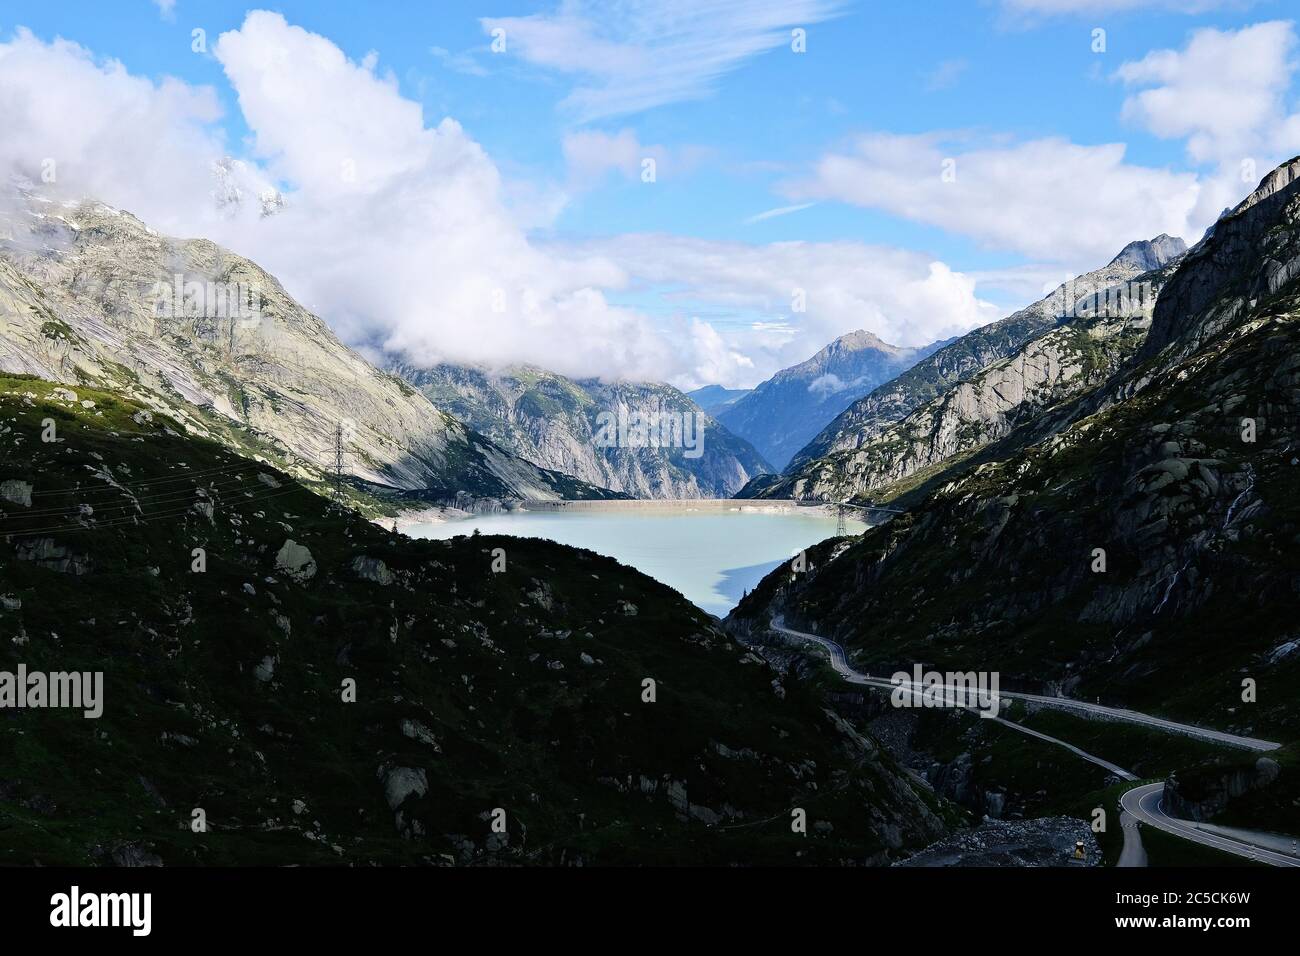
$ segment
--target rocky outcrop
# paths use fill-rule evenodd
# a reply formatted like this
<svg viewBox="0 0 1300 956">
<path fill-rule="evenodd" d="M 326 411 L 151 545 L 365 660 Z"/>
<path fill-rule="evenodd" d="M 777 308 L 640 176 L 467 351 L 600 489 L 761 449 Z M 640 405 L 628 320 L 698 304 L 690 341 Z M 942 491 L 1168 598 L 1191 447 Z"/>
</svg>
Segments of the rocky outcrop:
<svg viewBox="0 0 1300 956">
<path fill-rule="evenodd" d="M 0 483 L 0 498 L 23 507 L 30 507 L 32 503 L 31 495 L 33 490 L 31 483 L 14 480 L 7 480 Z"/>
<path fill-rule="evenodd" d="M 397 579 L 381 559 L 359 555 L 352 561 L 352 569 L 359 578 L 384 586 L 390 585 Z"/>
<path fill-rule="evenodd" d="M 975 828 L 944 839 L 896 865 L 910 867 L 953 866 L 1074 866 L 1077 843 L 1084 843 L 1084 865 L 1099 866 L 1104 862 L 1095 836 L 1087 824 L 1073 817 L 1051 817 L 1020 821 L 990 820 Z"/>
<path fill-rule="evenodd" d="M 286 539 L 276 555 L 276 568 L 284 572 L 291 578 L 300 583 L 305 583 L 315 576 L 317 569 L 316 563 L 309 549 L 291 539 Z"/>
<path fill-rule="evenodd" d="M 1267 757 L 1260 757 L 1250 765 L 1239 764 L 1222 767 L 1211 766 L 1170 775 L 1165 781 L 1164 800 L 1166 811 L 1175 817 L 1199 821 L 1211 821 L 1226 809 L 1231 801 L 1273 784 L 1282 772 L 1277 761 Z"/>
<path fill-rule="evenodd" d="M 1293 230 L 1278 230 L 1275 224 L 1280 220 L 1296 221 L 1300 216 L 1300 194 L 1294 184 L 1300 179 L 1300 156 L 1271 171 L 1248 197 L 1216 222 L 1212 231 L 1188 253 L 1186 265 L 1171 280 L 1155 310 L 1151 332 L 1143 348 L 1143 357 L 1152 357 L 1176 342 L 1179 356 L 1190 354 L 1206 341 L 1239 324 L 1248 313 L 1267 308 L 1269 301 L 1300 277 L 1300 239 Z"/>
<path fill-rule="evenodd" d="M 18 561 L 28 561 L 47 569 L 77 576 L 88 573 L 93 566 L 89 556 L 78 552 L 72 548 L 55 542 L 51 537 L 24 538 L 17 543 L 14 556 Z"/>
</svg>

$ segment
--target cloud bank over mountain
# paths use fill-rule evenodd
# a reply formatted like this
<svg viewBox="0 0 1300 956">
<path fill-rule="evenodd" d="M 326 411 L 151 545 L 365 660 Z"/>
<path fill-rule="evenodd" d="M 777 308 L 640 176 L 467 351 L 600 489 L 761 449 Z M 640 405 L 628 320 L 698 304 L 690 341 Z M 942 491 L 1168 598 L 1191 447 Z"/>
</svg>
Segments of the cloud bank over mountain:
<svg viewBox="0 0 1300 956">
<path fill-rule="evenodd" d="M 0 87 L 18 94 L 0 99 L 0 120 L 9 132 L 0 146 L 0 163 L 60 196 L 101 198 L 168 232 L 207 236 L 267 265 L 301 301 L 327 319 L 346 340 L 371 348 L 400 351 L 416 362 L 539 363 L 565 374 L 674 380 L 686 384 L 763 378 L 785 361 L 790 337 L 742 331 L 735 342 L 688 312 L 654 317 L 611 300 L 645 282 L 671 282 L 698 294 L 766 303 L 774 315 L 787 314 L 795 289 L 807 289 L 813 321 L 799 352 L 862 320 L 859 306 L 893 324 L 895 338 L 924 339 L 980 314 L 972 283 L 922 255 L 891 251 L 866 274 L 845 262 L 875 255 L 867 246 L 803 244 L 766 246 L 630 236 L 578 245 L 534 241 L 512 217 L 499 168 L 454 118 L 427 125 L 421 110 L 371 58 L 355 63 L 329 40 L 286 22 L 279 14 L 256 11 L 212 45 L 252 136 L 246 145 L 227 142 L 218 91 L 173 80 L 152 81 L 75 44 L 19 32 L 0 48 Z M 569 152 L 589 172 L 596 160 L 582 148 L 611 141 L 592 134 L 569 140 Z M 947 301 L 936 311 L 934 296 L 905 293 L 939 287 Z M 41 182 L 45 159 L 53 160 L 53 182 Z M 273 215 L 264 215 L 265 198 L 278 196 Z"/>
<path fill-rule="evenodd" d="M 634 183 L 647 156 L 665 168 L 691 168 L 710 159 L 707 151 L 659 141 L 631 127 L 569 129 L 555 143 L 569 180 L 542 192 L 509 178 L 470 132 L 451 116 L 432 122 L 373 53 L 353 60 L 332 40 L 258 10 L 200 50 L 218 63 L 229 88 L 140 75 L 75 43 L 18 30 L 0 45 L 0 176 L 19 175 L 54 197 L 102 199 L 171 234 L 206 236 L 262 263 L 351 343 L 367 351 L 397 351 L 416 363 L 539 364 L 572 375 L 750 386 L 852 329 L 867 328 L 896 345 L 915 346 L 963 332 L 1008 310 L 991 304 L 985 286 L 1032 298 L 1028 277 L 1092 269 L 1130 240 L 1163 232 L 1195 239 L 1221 208 L 1241 197 L 1246 158 L 1265 166 L 1279 150 L 1300 148 L 1300 119 L 1287 113 L 1286 97 L 1295 67 L 1293 24 L 1265 23 L 1235 31 L 1197 30 L 1182 49 L 1158 50 L 1114 70 L 1128 124 L 1158 137 L 1185 139 L 1193 171 L 1141 165 L 1121 142 L 1084 145 L 1056 136 L 1016 140 L 994 134 L 869 132 L 819 154 L 784 179 L 788 204 L 750 218 L 750 226 L 814 205 L 870 208 L 1028 261 L 964 272 L 926 252 L 849 239 L 755 243 L 639 229 L 626 216 L 624 232 L 582 238 L 545 232 L 513 199 L 530 190 L 537 207 L 557 208 L 599 182 Z M 590 10 L 575 4 L 554 15 L 482 22 L 502 27 L 529 68 L 576 76 L 575 103 L 613 115 L 654 105 L 636 92 L 657 85 L 654 56 L 673 57 L 679 84 L 654 103 L 705 95 L 723 75 L 767 51 L 788 24 L 836 17 L 839 4 L 811 2 L 761 5 L 741 20 L 734 44 L 715 56 L 700 54 L 698 18 L 672 23 L 640 4 L 616 11 L 582 67 L 558 57 L 564 35 L 591 30 Z M 1210 61 L 1239 79 L 1230 109 L 1199 80 Z M 955 179 L 940 176 L 947 159 L 954 160 Z M 239 115 L 222 108 L 231 93 Z"/>
</svg>

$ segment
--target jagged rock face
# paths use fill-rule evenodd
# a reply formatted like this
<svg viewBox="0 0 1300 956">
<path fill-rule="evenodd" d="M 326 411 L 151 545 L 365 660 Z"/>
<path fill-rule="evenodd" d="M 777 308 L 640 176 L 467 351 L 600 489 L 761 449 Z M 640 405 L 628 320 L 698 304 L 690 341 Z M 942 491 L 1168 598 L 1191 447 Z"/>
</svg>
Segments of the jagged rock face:
<svg viewBox="0 0 1300 956">
<path fill-rule="evenodd" d="M 1115 257 L 1111 264 L 1130 264 L 1140 272 L 1147 272 L 1161 269 L 1181 257 L 1187 250 L 1186 244 L 1182 239 L 1162 234 L 1151 240 L 1141 240 L 1130 243 Z"/>
<path fill-rule="evenodd" d="M 1163 235 L 1152 240 L 1130 244 L 1106 266 L 1063 284 L 1043 299 L 1006 318 L 976 330 L 937 350 L 849 407 L 795 455 L 785 473 L 793 474 L 802 464 L 838 452 L 854 450 L 879 435 L 890 424 L 905 417 L 921 405 L 943 395 L 955 383 L 998 360 L 1012 356 L 1026 342 L 1058 326 L 1063 314 L 1074 312 L 1078 299 L 1136 278 L 1151 268 L 1163 268 L 1186 249 L 1181 240 Z"/>
<path fill-rule="evenodd" d="M 1280 775 L 1281 769 L 1277 761 L 1268 757 L 1260 757 L 1248 766 L 1243 763 L 1235 763 L 1224 767 L 1206 766 L 1170 776 L 1165 783 L 1164 799 L 1169 813 L 1180 818 L 1201 821 L 1210 821 L 1227 808 L 1232 801 L 1274 783 Z"/>
<path fill-rule="evenodd" d="M 1279 220 L 1293 222 L 1300 218 L 1300 196 L 1293 185 L 1300 176 L 1300 156 L 1272 171 L 1244 201 L 1217 221 L 1209 234 L 1187 255 L 1189 268 L 1181 269 L 1171 281 L 1155 313 L 1151 333 L 1142 354 L 1150 358 L 1176 341 L 1183 354 L 1188 354 L 1202 342 L 1239 323 L 1244 315 L 1265 303 L 1300 276 L 1300 242 L 1292 230 L 1275 228 Z"/>
<path fill-rule="evenodd" d="M 395 362 L 392 368 L 431 400 L 525 460 L 593 484 L 640 498 L 684 499 L 729 497 L 756 475 L 771 470 L 750 444 L 735 436 L 676 389 L 663 384 L 605 383 L 594 380 L 574 380 L 536 367 L 493 370 L 445 364 L 424 370 Z M 685 427 L 682 441 L 675 447 L 629 447 L 623 443 L 610 444 L 601 436 L 603 416 L 646 419 L 662 414 L 679 416 Z"/>
<path fill-rule="evenodd" d="M 1087 309 L 1080 307 L 1053 329 L 1028 340 L 1011 355 L 975 371 L 942 394 L 853 448 L 807 462 L 782 479 L 749 489 L 757 496 L 841 500 L 873 494 L 1003 438 L 1055 406 L 1094 389 L 1107 380 L 1138 350 L 1150 327 L 1152 307 L 1174 266 L 1168 265 L 1159 271 L 1141 274 L 1128 284 L 1100 291 Z M 1147 243 L 1134 243 L 1116 258 L 1145 263 L 1156 256 Z M 1128 296 L 1130 288 L 1141 295 Z"/>
<path fill-rule="evenodd" d="M 1236 215 L 1258 220 L 1215 231 L 1203 248 L 1180 263 L 1158 299 L 1155 321 L 1182 332 L 1154 356 L 1137 353 L 1110 380 L 1045 412 L 1039 419 L 1052 424 L 1034 441 L 1017 440 L 1019 433 L 983 448 L 977 459 L 941 467 L 902 499 L 908 513 L 866 533 L 837 557 L 829 547 L 808 554 L 815 573 L 791 582 L 789 574 L 768 577 L 733 614 L 736 620 L 756 621 L 783 607 L 788 619 L 839 639 L 866 669 L 916 661 L 1001 672 L 1004 686 L 1055 687 L 1241 731 L 1300 729 L 1300 707 L 1291 689 L 1300 677 L 1300 657 L 1285 652 L 1300 616 L 1300 463 L 1295 432 L 1300 425 L 1300 280 L 1239 308 L 1227 326 L 1234 286 L 1188 315 L 1168 306 L 1171 289 L 1209 289 L 1220 275 L 1271 276 L 1282 260 L 1226 238 L 1235 232 L 1267 237 L 1268 249 L 1290 249 L 1300 238 L 1299 186 L 1293 182 Z M 1243 705 L 1241 682 L 1246 675 L 1271 692 Z"/>
<path fill-rule="evenodd" d="M 868 331 L 856 331 L 840 337 L 806 361 L 781 371 L 717 414 L 720 420 L 733 432 L 750 441 L 770 463 L 780 469 L 823 428 L 843 410 L 883 382 L 888 381 L 938 348 L 941 342 L 922 348 L 903 348 L 886 343 Z"/>
<path fill-rule="evenodd" d="M 340 342 L 325 323 L 295 302 L 273 277 L 249 261 L 205 240 L 178 240 L 161 236 L 127 213 L 96 203 L 54 204 L 27 197 L 0 220 L 0 371 L 27 373 L 67 384 L 91 383 L 136 397 L 195 431 L 270 457 L 303 477 L 333 471 L 336 430 L 343 428 L 343 472 L 367 482 L 408 491 L 544 499 L 599 494 L 521 461 L 473 433 L 395 377 L 379 371 Z"/>
</svg>

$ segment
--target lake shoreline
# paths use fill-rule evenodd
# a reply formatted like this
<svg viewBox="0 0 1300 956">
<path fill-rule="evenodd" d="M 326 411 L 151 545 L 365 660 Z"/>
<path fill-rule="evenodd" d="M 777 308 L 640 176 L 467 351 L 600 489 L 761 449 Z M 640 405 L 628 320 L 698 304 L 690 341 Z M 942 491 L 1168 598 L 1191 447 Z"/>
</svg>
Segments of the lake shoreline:
<svg viewBox="0 0 1300 956">
<path fill-rule="evenodd" d="M 616 499 L 542 500 L 503 502 L 504 508 L 493 513 L 501 515 L 581 513 L 649 513 L 674 514 L 736 512 L 762 514 L 785 514 L 796 513 L 834 518 L 836 512 L 833 506 L 798 504 L 792 500 L 737 499 Z M 448 506 L 444 508 L 429 507 L 401 512 L 394 518 L 380 519 L 385 526 L 395 519 L 398 531 L 422 525 L 472 520 L 483 516 L 484 512 L 466 510 Z"/>
<path fill-rule="evenodd" d="M 614 558 L 673 588 L 707 613 L 724 617 L 764 576 L 808 547 L 835 536 L 838 530 L 834 508 L 796 506 L 793 502 L 754 501 L 737 499 L 545 503 L 535 511 L 522 507 L 459 519 L 438 514 L 439 520 L 409 524 L 404 532 L 415 538 L 448 538 L 475 533 L 524 538 L 540 538 Z M 863 523 L 851 520 L 853 534 L 860 533 Z"/>
<path fill-rule="evenodd" d="M 695 512 L 714 513 L 721 512 L 790 513 L 833 515 L 834 511 L 824 505 L 801 505 L 791 500 L 772 501 L 759 499 L 587 499 L 583 500 L 538 500 L 521 502 L 516 510 L 538 513 L 593 512 L 621 513 L 636 512 L 688 513 Z"/>
</svg>

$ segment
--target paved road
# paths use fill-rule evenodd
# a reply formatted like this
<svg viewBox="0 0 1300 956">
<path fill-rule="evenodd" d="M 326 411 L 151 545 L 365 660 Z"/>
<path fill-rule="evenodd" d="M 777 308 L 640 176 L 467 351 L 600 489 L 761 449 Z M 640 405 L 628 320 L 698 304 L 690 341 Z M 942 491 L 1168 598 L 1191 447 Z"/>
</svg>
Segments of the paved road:
<svg viewBox="0 0 1300 956">
<path fill-rule="evenodd" d="M 1015 692 L 1000 691 L 999 696 L 1007 699 L 1025 701 L 1049 707 L 1147 726 L 1164 731 L 1206 740 L 1238 748 L 1261 752 L 1279 749 L 1280 743 L 1247 737 L 1176 722 L 1130 710 L 1105 706 L 1068 698 L 1037 695 Z M 896 685 L 886 678 L 878 678 L 860 673 L 849 666 L 845 652 L 839 644 L 827 638 L 785 627 L 781 617 L 774 617 L 771 622 L 773 629 L 791 636 L 817 643 L 829 652 L 833 668 L 850 682 L 893 689 Z"/>
<path fill-rule="evenodd" d="M 832 640 L 808 633 L 791 630 L 781 624 L 781 618 L 775 618 L 772 623 L 774 628 L 785 633 L 816 643 L 828 651 L 833 668 L 848 682 L 893 690 L 896 685 L 890 681 L 862 674 L 849 666 L 842 647 Z M 1063 747 L 1085 760 L 1101 767 L 1125 780 L 1138 779 L 1134 774 L 1104 759 L 1091 754 L 1067 742 L 1032 729 L 1021 724 L 998 717 L 992 717 L 993 721 L 1026 735 Z"/>
<path fill-rule="evenodd" d="M 1121 804 L 1120 817 L 1120 824 L 1123 837 L 1123 846 L 1116 866 L 1121 868 L 1144 867 L 1148 866 L 1148 857 L 1139 832 L 1137 819 L 1123 809 Z"/>
<path fill-rule="evenodd" d="M 1164 782 L 1159 782 L 1131 789 L 1121 796 L 1121 810 L 1141 822 L 1190 841 L 1249 859 L 1275 866 L 1300 867 L 1300 858 L 1227 838 L 1201 829 L 1195 823 L 1166 815 L 1163 808 Z"/>
<path fill-rule="evenodd" d="M 1249 859 L 1277 866 L 1300 867 L 1300 857 L 1275 851 L 1232 838 L 1220 829 L 1213 833 L 1202 829 L 1195 823 L 1170 816 L 1163 811 L 1164 783 L 1160 782 L 1134 788 L 1122 794 L 1120 802 L 1120 822 L 1124 836 L 1124 845 L 1117 865 L 1124 867 L 1147 866 L 1147 856 L 1137 828 L 1138 821 L 1191 841 Z M 1027 694 L 1000 692 L 999 696 L 1136 723 L 1171 732 L 1210 740 L 1256 751 L 1277 750 L 1279 743 L 1239 736 L 1162 719 L 1132 711 L 1065 699 Z M 833 669 L 848 682 L 892 690 L 896 685 L 892 681 L 863 674 L 852 668 L 841 645 L 831 639 L 785 627 L 780 616 L 771 620 L 772 629 L 816 644 L 828 651 Z M 1136 779 L 1133 774 L 1061 740 L 1037 732 L 1014 722 L 994 718 L 1000 723 L 1070 750 L 1088 761 L 1101 766 L 1128 780 Z"/>
</svg>

